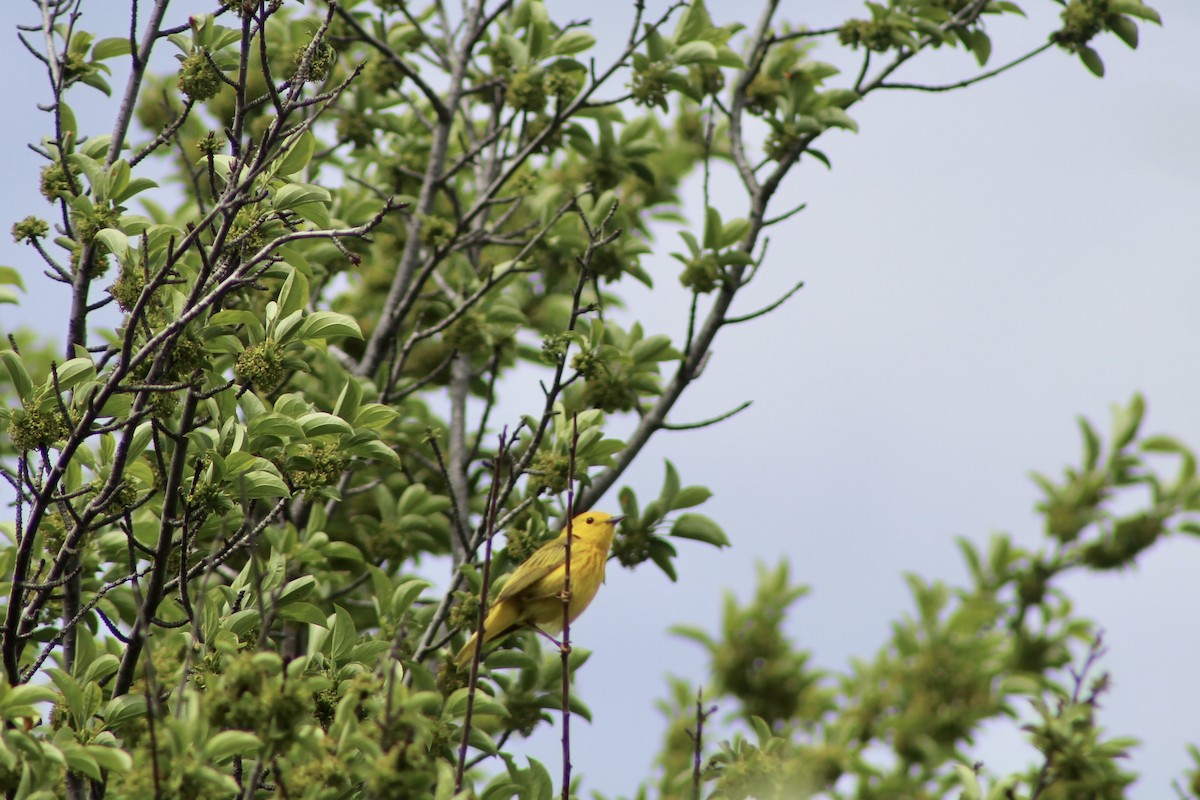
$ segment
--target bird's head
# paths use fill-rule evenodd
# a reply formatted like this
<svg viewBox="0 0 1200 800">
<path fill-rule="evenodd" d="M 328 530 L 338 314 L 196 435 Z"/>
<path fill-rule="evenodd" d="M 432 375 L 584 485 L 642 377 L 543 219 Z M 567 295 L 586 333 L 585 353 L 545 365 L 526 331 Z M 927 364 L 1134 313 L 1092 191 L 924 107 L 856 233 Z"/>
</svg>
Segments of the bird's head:
<svg viewBox="0 0 1200 800">
<path fill-rule="evenodd" d="M 571 523 L 571 531 L 573 535 L 587 541 L 601 543 L 605 545 L 611 544 L 617 524 L 622 520 L 624 516 L 614 516 L 604 512 L 588 511 L 575 516 Z"/>
</svg>

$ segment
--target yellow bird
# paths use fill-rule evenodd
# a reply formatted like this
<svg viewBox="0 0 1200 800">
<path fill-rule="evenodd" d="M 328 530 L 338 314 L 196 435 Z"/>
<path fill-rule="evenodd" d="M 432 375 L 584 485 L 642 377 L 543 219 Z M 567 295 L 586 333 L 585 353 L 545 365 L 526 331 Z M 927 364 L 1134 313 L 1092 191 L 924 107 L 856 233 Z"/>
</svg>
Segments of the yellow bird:
<svg viewBox="0 0 1200 800">
<path fill-rule="evenodd" d="M 484 644 L 522 625 L 532 625 L 545 632 L 556 632 L 562 629 L 566 555 L 567 528 L 558 537 L 546 543 L 516 568 L 490 608 L 484 623 Z M 571 524 L 571 584 L 568 616 L 572 622 L 583 612 L 593 599 L 604 579 L 605 567 L 617 524 L 624 518 L 601 512 L 586 512 L 575 517 Z M 478 633 L 472 635 L 455 658 L 460 667 L 472 661 Z"/>
</svg>

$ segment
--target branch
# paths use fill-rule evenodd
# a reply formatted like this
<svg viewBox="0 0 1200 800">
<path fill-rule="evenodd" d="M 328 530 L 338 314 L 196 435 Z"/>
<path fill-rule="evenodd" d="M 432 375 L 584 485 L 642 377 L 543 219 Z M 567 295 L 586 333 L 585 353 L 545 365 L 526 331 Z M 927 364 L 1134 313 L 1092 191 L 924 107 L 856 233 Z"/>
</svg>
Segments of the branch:
<svg viewBox="0 0 1200 800">
<path fill-rule="evenodd" d="M 419 74 L 406 64 L 400 56 L 385 42 L 374 36 L 362 26 L 354 16 L 341 6 L 336 6 L 336 13 L 358 36 L 361 40 L 369 44 L 395 66 L 415 85 L 430 104 L 440 122 L 448 125 L 451 120 L 451 112 L 432 87 L 427 84 Z M 405 9 L 405 4 L 401 4 L 401 8 Z"/>
<path fill-rule="evenodd" d="M 666 430 L 678 431 L 699 429 L 713 425 L 729 419 L 750 407 L 753 401 L 746 401 L 735 408 L 721 415 L 699 422 L 683 424 L 677 424 L 663 423 L 662 428 Z"/>
<path fill-rule="evenodd" d="M 466 763 L 466 752 L 468 744 L 480 663 L 484 644 L 488 599 L 490 587 L 492 556 L 492 545 L 496 529 L 495 525 L 497 510 L 498 488 L 501 482 L 501 472 L 507 441 L 507 428 L 504 428 L 499 437 L 497 456 L 493 463 L 493 478 L 489 493 L 486 519 L 484 525 L 487 532 L 485 556 L 483 568 L 479 612 L 475 631 L 476 645 L 474 649 L 469 682 L 469 687 L 456 775 L 456 791 L 461 791 Z"/>
<path fill-rule="evenodd" d="M 781 297 L 772 303 L 756 311 L 742 316 L 727 318 L 725 324 L 730 325 L 743 323 L 763 316 L 775 310 L 781 306 L 804 286 L 804 282 L 801 281 L 796 284 Z"/>
<path fill-rule="evenodd" d="M 999 67 L 971 78 L 950 84 L 940 85 L 929 85 L 881 82 L 875 86 L 879 89 L 891 89 L 912 90 L 930 92 L 945 92 L 967 87 L 996 76 L 1017 66 L 1039 55 L 1054 46 L 1054 42 L 1048 42 Z"/>
<path fill-rule="evenodd" d="M 569 659 L 571 651 L 570 641 L 572 557 L 573 523 L 575 512 L 575 473 L 577 448 L 579 436 L 577 414 L 572 414 L 572 435 L 569 453 L 568 470 L 567 517 L 564 564 L 564 580 L 561 595 L 563 629 L 560 650 L 562 676 L 561 680 L 562 702 L 562 800 L 570 800 L 571 767 L 570 752 L 570 668 Z"/>
<path fill-rule="evenodd" d="M 765 43 L 769 47 L 778 44 L 804 38 L 809 38 L 839 33 L 841 26 L 821 29 L 796 31 L 791 33 L 771 36 Z"/>
</svg>

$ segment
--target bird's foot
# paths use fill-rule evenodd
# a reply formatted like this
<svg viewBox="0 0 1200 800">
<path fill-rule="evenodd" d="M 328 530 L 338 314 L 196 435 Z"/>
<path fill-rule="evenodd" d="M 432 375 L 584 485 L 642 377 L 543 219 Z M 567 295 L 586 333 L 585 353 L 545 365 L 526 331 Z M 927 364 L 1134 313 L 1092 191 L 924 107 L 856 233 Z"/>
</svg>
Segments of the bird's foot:
<svg viewBox="0 0 1200 800">
<path fill-rule="evenodd" d="M 545 638 L 557 648 L 561 650 L 564 646 L 562 642 L 535 625 L 536 626 L 531 626 L 536 632 Z"/>
</svg>

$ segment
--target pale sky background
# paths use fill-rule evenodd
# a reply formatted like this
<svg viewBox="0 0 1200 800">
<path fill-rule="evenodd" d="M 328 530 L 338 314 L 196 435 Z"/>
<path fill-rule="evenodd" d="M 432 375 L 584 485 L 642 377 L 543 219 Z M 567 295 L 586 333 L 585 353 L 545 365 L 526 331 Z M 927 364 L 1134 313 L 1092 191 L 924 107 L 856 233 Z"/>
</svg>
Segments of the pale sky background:
<svg viewBox="0 0 1200 800">
<path fill-rule="evenodd" d="M 809 210 L 771 231 L 771 257 L 738 309 L 752 311 L 803 278 L 807 287 L 774 316 L 722 332 L 707 371 L 672 415 L 676 423 L 708 418 L 751 398 L 755 406 L 731 421 L 699 432 L 659 434 L 625 478 L 646 499 L 658 494 L 664 457 L 678 465 L 685 484 L 707 484 L 717 495 L 700 510 L 722 523 L 735 546 L 721 553 L 700 543 L 678 542 L 680 583 L 673 585 L 651 565 L 632 573 L 612 565 L 607 586 L 573 633 L 576 643 L 596 651 L 575 687 L 596 714 L 594 723 L 573 725 L 573 762 L 587 789 L 629 796 L 649 773 L 665 724 L 653 702 L 666 694 L 666 672 L 701 681 L 707 669 L 698 646 L 665 633 L 676 622 L 717 630 L 724 587 L 746 600 L 754 590 L 755 563 L 789 559 L 795 579 L 813 588 L 786 623 L 789 633 L 827 670 L 876 653 L 894 619 L 912 610 L 902 573 L 955 582 L 966 579 L 954 537 L 985 542 L 992 531 L 1008 531 L 1028 547 L 1043 542 L 1029 469 L 1055 475 L 1081 451 L 1073 417 L 1082 412 L 1107 432 L 1109 406 L 1142 390 L 1149 401 L 1147 431 L 1169 433 L 1200 447 L 1200 379 L 1196 371 L 1200 296 L 1200 78 L 1193 53 L 1200 30 L 1200 7 L 1189 0 L 1158 0 L 1165 27 L 1141 25 L 1142 47 L 1133 53 L 1111 35 L 1097 42 L 1109 74 L 1099 81 L 1071 57 L 1055 51 L 996 79 L 954 94 L 879 94 L 852 110 L 862 133 L 837 133 L 821 141 L 835 169 L 812 166 L 793 174 L 775 208 L 807 202 Z M 1099 719 L 1112 734 L 1141 737 L 1129 765 L 1143 775 L 1130 796 L 1163 798 L 1189 761 L 1184 744 L 1197 740 L 1195 664 L 1200 663 L 1200 548 L 1194 538 L 1160 542 L 1133 572 L 1075 578 L 1066 583 L 1079 611 L 1105 627 L 1113 686 Z M 38 161 L 24 148 L 45 122 L 32 106 L 48 97 L 41 71 L 11 37 L 14 23 L 35 20 L 33 4 L 6 2 L 0 10 L 5 107 L 3 224 L 48 210 L 35 189 Z M 670 252 L 681 245 L 673 229 L 664 228 L 647 267 L 657 282 L 656 294 L 629 291 L 631 314 L 652 330 L 683 337 L 685 305 Z M 1034 19 L 993 24 L 993 66 L 1040 43 L 1058 6 L 1045 0 L 1023 4 Z M 29 276 L 31 291 L 20 314 L 61 338 L 64 294 Z M 865 12 L 857 2 L 784 3 L 783 15 L 817 29 Z M 999 772 L 1020 767 L 1030 756 L 1014 734 L 983 737 L 972 755 Z M 970 55 L 949 51 L 897 79 L 949 82 L 977 73 Z M 510 749 L 537 757 L 559 774 L 557 727 Z M 598 37 L 624 37 L 629 16 L 624 3 L 611 3 L 609 17 L 594 20 Z M 713 1 L 715 21 L 753 20 L 758 4 Z M 2 237 L 0 263 L 35 271 L 33 252 Z M 94 132 L 107 131 L 113 112 L 76 100 L 76 115 Z M 720 172 L 713 183 L 726 218 L 740 213 L 738 189 Z M 504 405 L 516 414 L 539 390 L 529 385 L 510 387 Z M 596 14 L 595 3 L 559 2 L 565 18 Z M 687 213 L 701 219 L 697 184 L 691 185 Z M 837 61 L 832 47 L 817 56 Z"/>
</svg>

